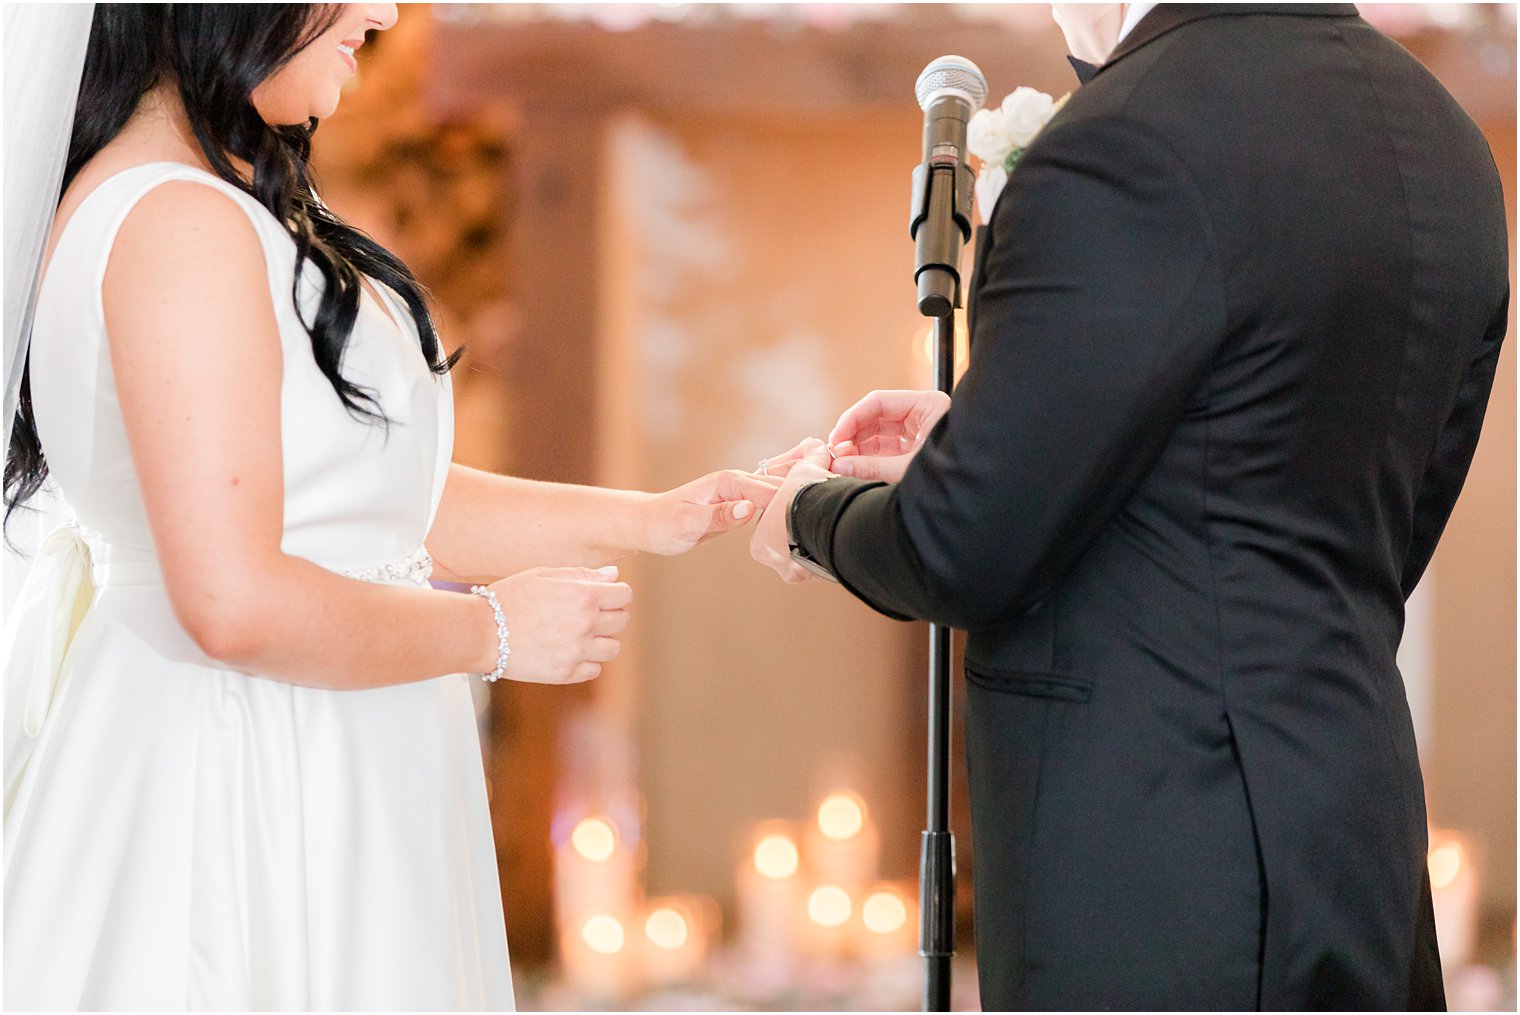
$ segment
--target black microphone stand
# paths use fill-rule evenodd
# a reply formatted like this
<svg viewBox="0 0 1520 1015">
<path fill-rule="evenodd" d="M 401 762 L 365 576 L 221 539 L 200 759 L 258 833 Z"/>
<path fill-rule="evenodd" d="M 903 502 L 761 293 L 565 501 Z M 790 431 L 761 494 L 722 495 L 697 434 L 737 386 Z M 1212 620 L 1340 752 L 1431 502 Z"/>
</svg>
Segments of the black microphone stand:
<svg viewBox="0 0 1520 1015">
<path fill-rule="evenodd" d="M 936 623 L 930 627 L 928 733 L 927 828 L 922 834 L 920 864 L 920 952 L 925 961 L 924 1012 L 949 1012 L 951 996 L 951 963 L 954 952 L 956 880 L 954 837 L 949 824 L 950 803 L 951 679 L 952 630 Z M 919 247 L 918 303 L 921 314 L 934 320 L 933 370 L 937 389 L 949 395 L 954 385 L 955 312 L 962 302 L 959 266 L 961 247 L 969 235 L 974 177 L 957 152 L 956 157 L 932 158 L 915 172 L 912 231 Z"/>
<path fill-rule="evenodd" d="M 922 834 L 920 865 L 921 954 L 926 962 L 923 1011 L 944 1013 L 950 1010 L 951 960 L 954 953 L 956 881 L 954 836 L 949 826 L 950 788 L 949 780 L 952 696 L 951 673 L 952 629 L 936 624 L 930 626 L 929 654 L 927 828 Z M 953 385 L 955 315 L 953 307 L 946 315 L 935 319 L 934 370 L 937 389 L 949 394 Z"/>
</svg>

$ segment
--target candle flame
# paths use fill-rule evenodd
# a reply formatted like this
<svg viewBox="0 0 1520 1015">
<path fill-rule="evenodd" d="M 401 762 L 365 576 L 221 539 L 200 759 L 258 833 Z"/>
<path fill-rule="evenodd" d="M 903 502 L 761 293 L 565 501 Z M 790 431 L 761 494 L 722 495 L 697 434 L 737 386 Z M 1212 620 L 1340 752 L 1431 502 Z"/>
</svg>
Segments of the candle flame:
<svg viewBox="0 0 1520 1015">
<path fill-rule="evenodd" d="M 799 857 L 797 847 L 788 836 L 781 834 L 771 834 L 762 838 L 755 848 L 753 859 L 757 871 L 765 877 L 774 880 L 781 880 L 792 876 L 798 871 Z"/>
<path fill-rule="evenodd" d="M 1446 888 L 1455 881 L 1462 868 L 1463 860 L 1461 847 L 1455 843 L 1445 843 L 1431 850 L 1428 859 L 1431 883 L 1432 888 L 1437 890 Z"/>
<path fill-rule="evenodd" d="M 827 838 L 838 840 L 849 839 L 860 833 L 864 826 L 865 811 L 863 802 L 852 793 L 842 792 L 833 794 L 826 798 L 820 806 L 817 817 L 819 828 Z"/>
<path fill-rule="evenodd" d="M 588 817 L 579 822 L 575 827 L 571 836 L 572 846 L 580 856 L 592 862 L 599 863 L 605 862 L 611 858 L 615 852 L 617 840 L 615 829 L 607 819 L 600 817 Z"/>
<path fill-rule="evenodd" d="M 824 886 L 815 890 L 808 899 L 807 908 L 809 916 L 815 923 L 825 927 L 836 927 L 845 923 L 850 917 L 853 908 L 849 895 L 841 888 L 834 886 Z"/>
<path fill-rule="evenodd" d="M 587 946 L 599 954 L 610 955 L 619 953 L 624 945 L 624 931 L 620 922 L 612 915 L 602 914 L 589 918 L 582 928 L 582 937 Z"/>
<path fill-rule="evenodd" d="M 907 921 L 907 908 L 903 901 L 895 892 L 888 890 L 879 890 L 869 896 L 863 906 L 862 913 L 864 924 L 869 931 L 879 934 L 891 934 L 901 929 Z"/>
<path fill-rule="evenodd" d="M 687 920 L 682 914 L 673 908 L 663 907 L 652 911 L 645 921 L 645 932 L 650 941 L 657 947 L 667 950 L 679 949 L 687 942 L 689 935 Z"/>
</svg>

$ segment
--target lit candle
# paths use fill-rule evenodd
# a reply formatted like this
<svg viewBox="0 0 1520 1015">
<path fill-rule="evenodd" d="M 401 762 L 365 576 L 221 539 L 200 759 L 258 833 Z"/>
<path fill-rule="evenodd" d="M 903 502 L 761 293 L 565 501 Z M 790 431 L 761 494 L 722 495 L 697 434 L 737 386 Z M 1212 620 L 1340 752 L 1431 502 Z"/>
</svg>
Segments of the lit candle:
<svg viewBox="0 0 1520 1015">
<path fill-rule="evenodd" d="M 700 974 L 715 927 L 709 925 L 716 908 L 709 900 L 674 898 L 651 899 L 645 906 L 642 922 L 643 943 L 642 964 L 646 978 L 652 983 L 661 985 L 693 981 Z"/>
<path fill-rule="evenodd" d="M 795 960 L 796 946 L 795 919 L 802 902 L 802 886 L 799 851 L 789 825 L 782 822 L 768 822 L 757 829 L 752 846 L 739 866 L 737 881 L 740 951 L 756 965 L 784 977 Z"/>
<path fill-rule="evenodd" d="M 917 906 L 907 886 L 879 884 L 868 892 L 861 906 L 860 952 L 864 955 L 875 959 L 888 960 L 915 955 L 918 943 Z"/>
<path fill-rule="evenodd" d="M 1478 881 L 1470 841 L 1456 833 L 1431 829 L 1428 863 L 1436 925 L 1443 969 L 1449 974 L 1465 967 L 1470 961 L 1475 941 L 1478 904 Z"/>
<path fill-rule="evenodd" d="M 809 825 L 805 842 L 805 856 L 811 882 L 817 886 L 833 885 L 841 888 L 853 899 L 863 898 L 865 889 L 878 878 L 879 835 L 861 798 L 852 792 L 842 791 L 830 794 L 820 804 L 813 822 Z"/>
<path fill-rule="evenodd" d="M 572 919 L 604 911 L 623 917 L 630 913 L 637 893 L 636 851 L 632 844 L 624 842 L 612 820 L 602 815 L 590 815 L 575 823 L 566 841 L 556 846 L 556 901 L 559 912 Z"/>
<path fill-rule="evenodd" d="M 631 986 L 633 967 L 629 953 L 630 924 L 636 912 L 637 881 L 635 849 L 619 835 L 616 824 L 607 816 L 589 815 L 575 822 L 567 836 L 555 847 L 555 903 L 562 961 L 568 983 L 592 998 L 616 1000 L 625 996 Z"/>
<path fill-rule="evenodd" d="M 603 1001 L 618 1001 L 625 997 L 631 988 L 633 968 L 628 946 L 628 930 L 623 920 L 609 912 L 593 914 L 568 925 L 562 922 L 560 929 L 560 952 L 566 979 L 582 997 Z"/>
<path fill-rule="evenodd" d="M 837 884 L 818 884 L 808 894 L 802 920 L 803 938 L 811 954 L 835 957 L 851 952 L 853 919 L 857 917 L 856 901 L 846 889 Z"/>
</svg>

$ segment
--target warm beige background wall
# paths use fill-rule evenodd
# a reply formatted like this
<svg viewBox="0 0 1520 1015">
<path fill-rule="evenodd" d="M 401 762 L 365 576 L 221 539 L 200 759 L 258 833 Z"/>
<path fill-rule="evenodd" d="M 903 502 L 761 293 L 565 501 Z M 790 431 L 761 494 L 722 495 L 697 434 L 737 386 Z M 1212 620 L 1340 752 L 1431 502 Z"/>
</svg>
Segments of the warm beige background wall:
<svg viewBox="0 0 1520 1015">
<path fill-rule="evenodd" d="M 1470 830 L 1477 840 L 1485 906 L 1492 922 L 1513 921 L 1516 886 L 1516 438 L 1516 354 L 1515 303 L 1511 303 L 1511 323 L 1481 440 L 1468 480 L 1432 564 L 1433 654 L 1430 736 L 1422 751 L 1431 821 L 1442 827 Z M 1513 100 L 1507 113 L 1485 118 L 1482 124 L 1504 177 L 1511 243 L 1511 290 L 1515 291 L 1516 137 Z"/>
<path fill-rule="evenodd" d="M 921 325 L 912 305 L 911 246 L 906 239 L 905 171 L 914 161 L 914 119 L 798 122 L 627 115 L 609 125 L 603 161 L 619 169 L 607 177 L 600 218 L 603 279 L 597 355 L 603 403 L 600 479 L 617 485 L 662 489 L 714 468 L 747 468 L 810 435 L 825 435 L 841 410 L 871 387 L 923 383 L 911 370 L 913 336 Z M 919 759 L 911 719 L 915 628 L 887 621 L 831 585 L 789 588 L 750 560 L 744 539 L 726 539 L 677 561 L 639 560 L 629 572 L 639 591 L 633 653 L 607 691 L 636 728 L 647 813 L 650 889 L 697 891 L 728 899 L 747 836 L 760 818 L 801 818 L 837 780 L 861 792 L 883 824 L 901 833 L 916 820 Z M 888 844 L 897 877 L 911 875 L 911 833 Z"/>
</svg>

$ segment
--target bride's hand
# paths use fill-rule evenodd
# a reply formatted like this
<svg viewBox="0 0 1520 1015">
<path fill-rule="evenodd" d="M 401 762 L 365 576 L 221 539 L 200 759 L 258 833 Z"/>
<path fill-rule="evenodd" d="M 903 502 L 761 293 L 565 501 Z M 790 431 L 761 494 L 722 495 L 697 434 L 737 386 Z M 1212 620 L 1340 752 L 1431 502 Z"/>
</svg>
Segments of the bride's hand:
<svg viewBox="0 0 1520 1015">
<path fill-rule="evenodd" d="M 766 508 L 781 481 L 734 470 L 713 473 L 662 494 L 652 495 L 645 503 L 643 549 L 662 555 L 676 555 L 687 551 L 715 535 L 741 527 Z"/>
<path fill-rule="evenodd" d="M 616 658 L 621 648 L 617 636 L 627 628 L 632 594 L 629 585 L 617 581 L 617 567 L 596 570 L 587 568 L 536 568 L 498 581 L 488 586 L 497 596 L 509 633 L 510 654 L 504 678 L 520 681 L 551 684 L 579 683 L 599 676 L 603 664 Z M 494 637 L 490 652 L 491 664 L 485 670 L 494 668 L 496 651 Z"/>
</svg>

